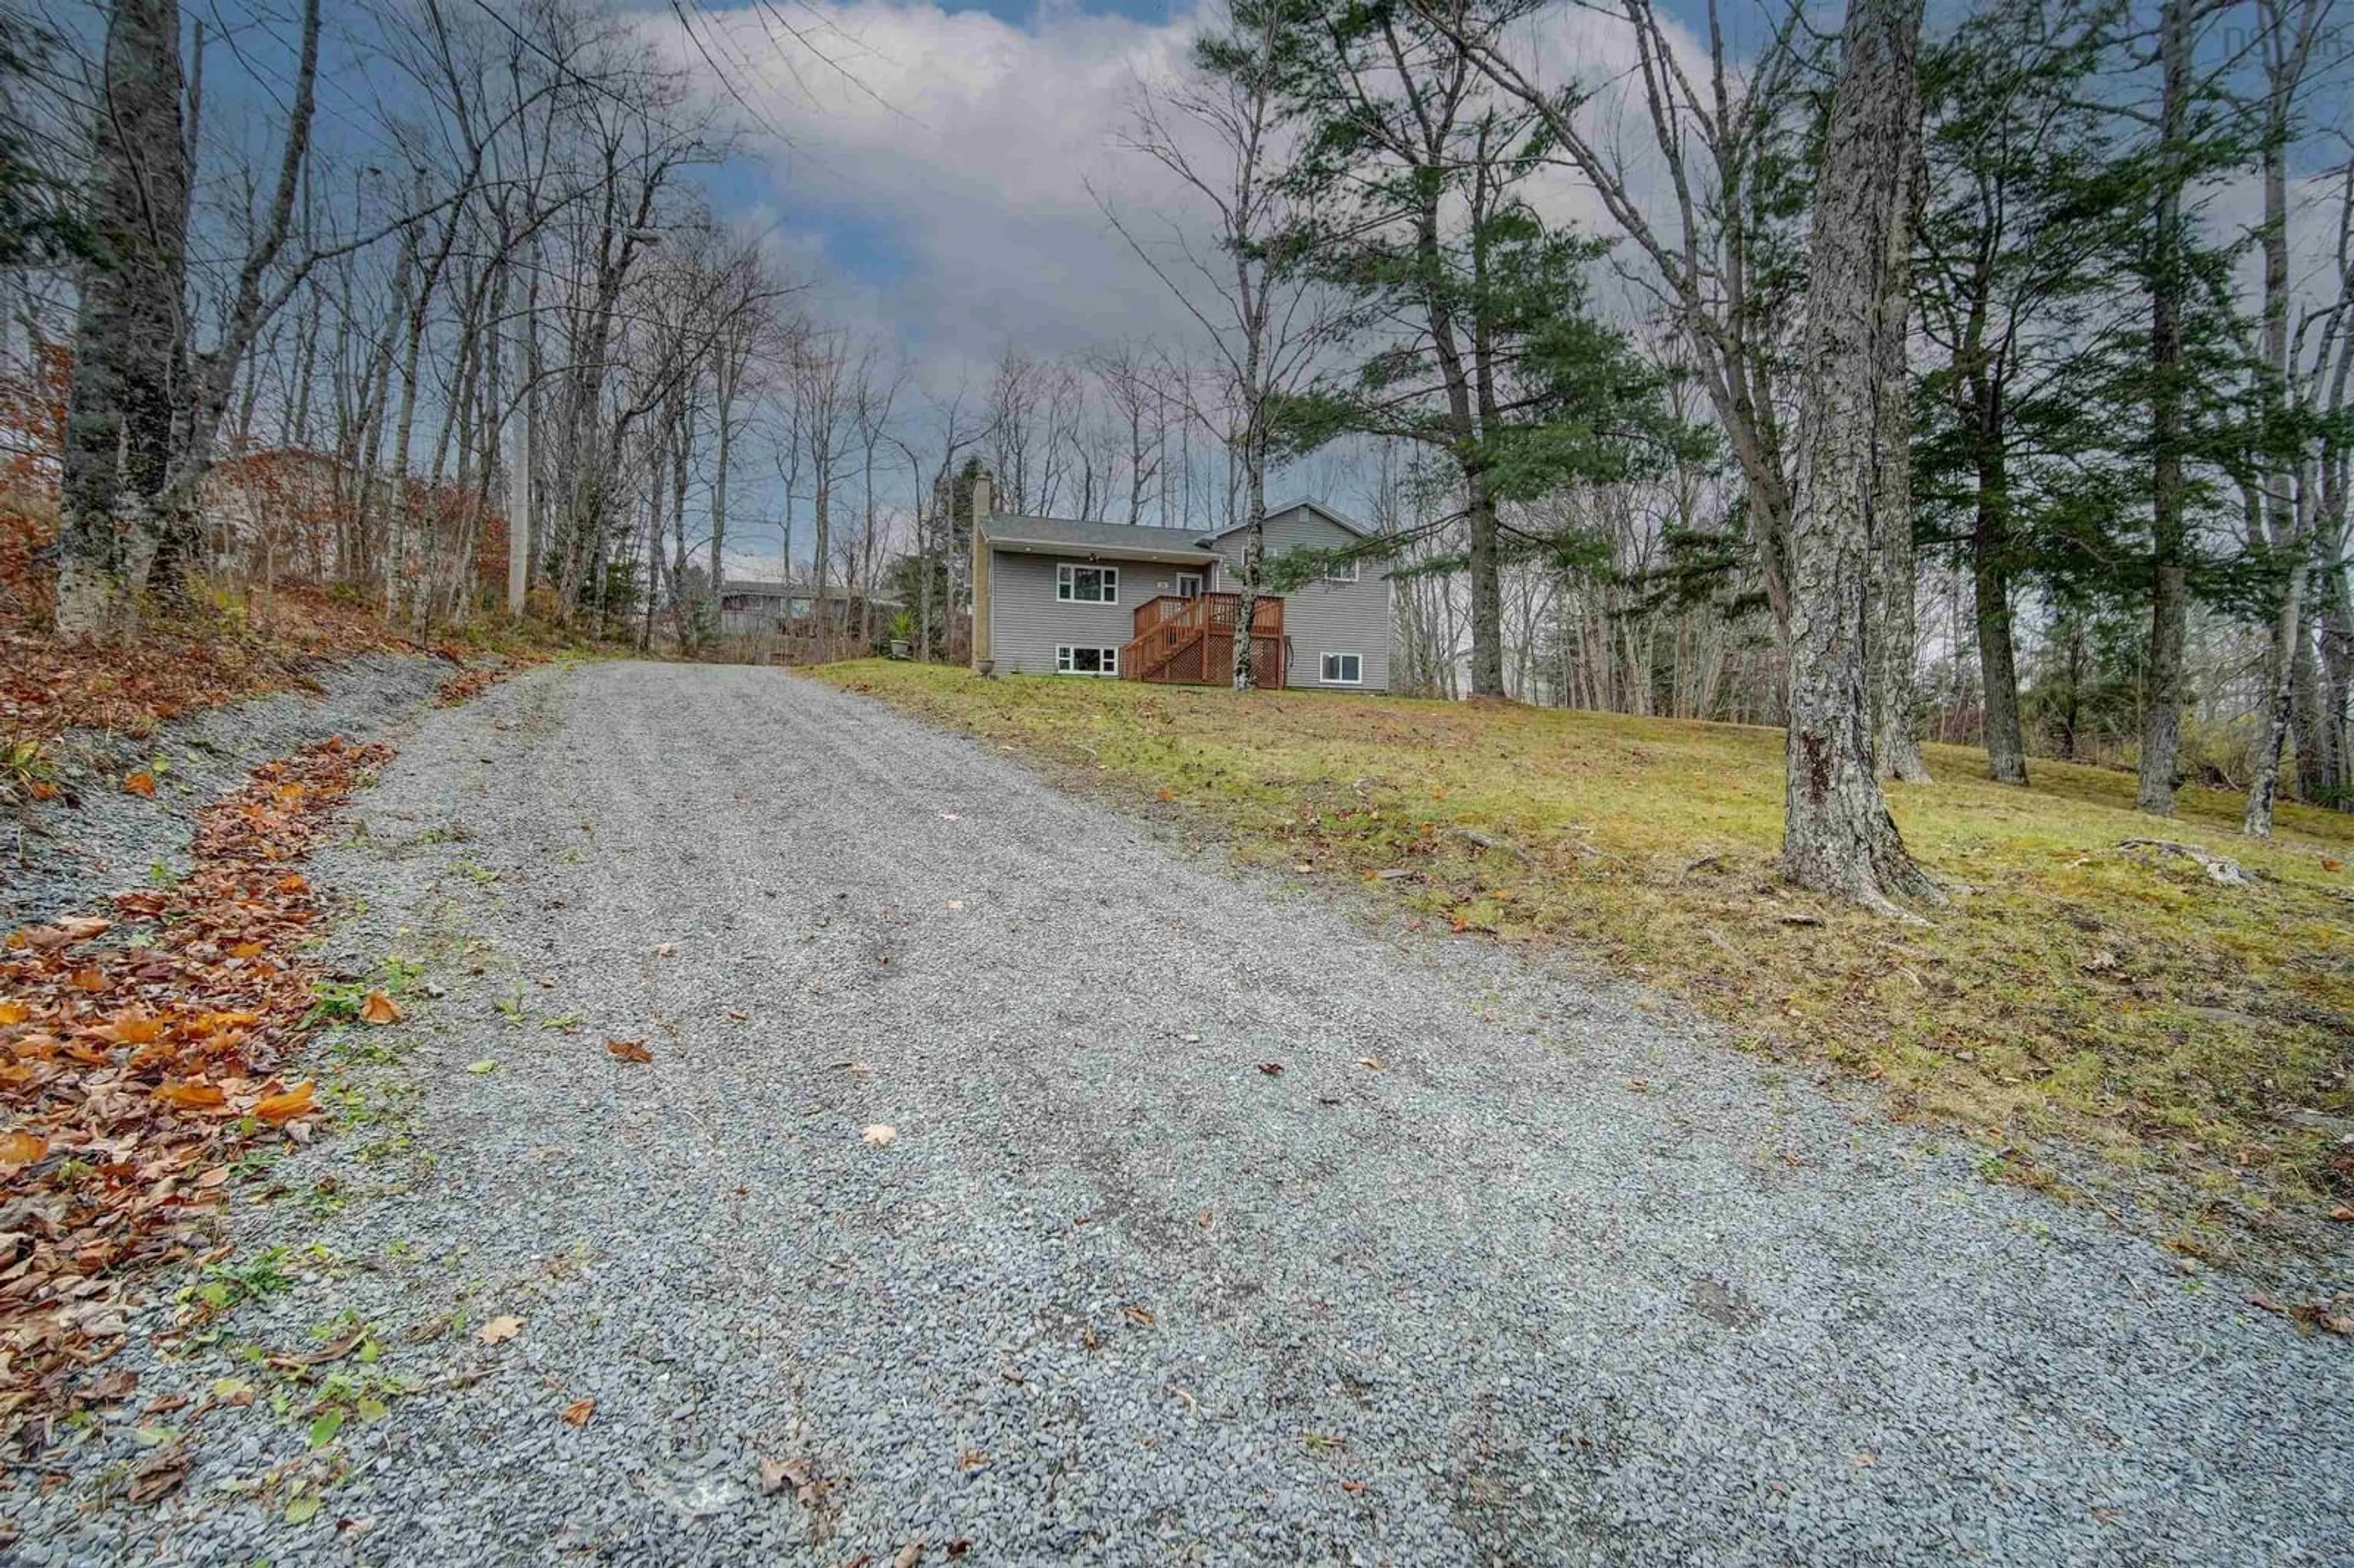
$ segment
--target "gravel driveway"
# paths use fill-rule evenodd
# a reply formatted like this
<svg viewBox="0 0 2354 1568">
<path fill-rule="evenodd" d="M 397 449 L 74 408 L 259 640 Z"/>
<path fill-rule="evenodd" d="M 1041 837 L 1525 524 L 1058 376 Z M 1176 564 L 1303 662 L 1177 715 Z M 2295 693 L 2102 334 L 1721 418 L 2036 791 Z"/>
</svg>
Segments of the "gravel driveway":
<svg viewBox="0 0 2354 1568">
<path fill-rule="evenodd" d="M 239 1251 L 288 1245 L 299 1283 L 237 1312 L 214 1348 L 144 1375 L 200 1392 L 251 1342 L 272 1352 L 376 1324 L 390 1409 L 311 1451 L 301 1402 L 209 1414 L 187 1491 L 156 1511 L 93 1500 L 130 1438 L 93 1439 L 69 1486 L 23 1506 L 23 1562 L 742 1563 L 2346 1563 L 2354 1559 L 2354 1360 L 2098 1219 L 1996 1184 L 1870 1109 L 1670 1025 L 1638 1003 L 1475 942 L 1382 933 L 1328 895 L 1242 879 L 1044 784 L 1001 755 L 776 671 L 612 663 L 536 673 L 419 723 L 318 879 L 366 905 L 339 940 L 355 969 L 397 952 L 422 963 L 406 1023 L 363 1037 L 398 1065 L 355 1067 L 375 1109 L 280 1171 L 287 1200 L 243 1206 Z M 326 1490 L 316 1518 L 285 1523 L 287 1491 L 308 1473 Z M 606 1040 L 645 1040 L 651 1065 L 616 1060 Z"/>
</svg>

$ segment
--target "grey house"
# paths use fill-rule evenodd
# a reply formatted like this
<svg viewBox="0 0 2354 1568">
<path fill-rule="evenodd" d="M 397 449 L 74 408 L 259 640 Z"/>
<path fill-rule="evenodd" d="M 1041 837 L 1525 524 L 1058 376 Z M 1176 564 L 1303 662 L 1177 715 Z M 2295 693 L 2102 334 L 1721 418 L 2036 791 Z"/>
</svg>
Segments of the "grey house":
<svg viewBox="0 0 2354 1568">
<path fill-rule="evenodd" d="M 998 514 L 990 509 L 984 479 L 977 485 L 973 557 L 973 660 L 1003 673 L 1069 674 L 1182 683 L 1225 683 L 1231 666 L 1246 528 L 1212 533 Z M 1374 562 L 1349 562 L 1281 597 L 1260 596 L 1251 629 L 1261 684 L 1339 690 L 1387 691 L 1392 638 L 1390 584 Z M 1367 537 L 1354 524 L 1316 503 L 1303 501 L 1268 512 L 1264 547 L 1269 559 L 1298 548 L 1337 549 Z"/>
<path fill-rule="evenodd" d="M 735 579 L 724 581 L 719 598 L 720 630 L 730 635 L 759 635 L 790 630 L 810 618 L 819 597 L 814 581 L 793 583 Z M 900 608 L 896 599 L 887 594 L 868 595 L 837 582 L 828 582 L 823 595 L 836 620 L 847 624 L 855 620 L 863 605 L 886 613 Z"/>
</svg>

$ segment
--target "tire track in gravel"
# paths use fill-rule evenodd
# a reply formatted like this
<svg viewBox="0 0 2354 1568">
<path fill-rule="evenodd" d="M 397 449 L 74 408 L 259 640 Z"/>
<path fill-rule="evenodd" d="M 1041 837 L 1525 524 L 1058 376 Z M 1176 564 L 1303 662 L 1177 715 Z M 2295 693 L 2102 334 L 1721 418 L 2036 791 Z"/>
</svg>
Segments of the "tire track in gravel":
<svg viewBox="0 0 2354 1568">
<path fill-rule="evenodd" d="M 322 1239 L 367 1266 L 253 1310 L 246 1332 L 276 1343 L 339 1308 L 380 1323 L 514 1311 L 526 1330 L 494 1351 L 456 1335 L 388 1354 L 430 1387 L 345 1436 L 333 1512 L 365 1525 L 287 1527 L 217 1488 L 302 1452 L 300 1427 L 230 1412 L 183 1506 L 143 1522 L 84 1515 L 54 1561 L 833 1563 L 963 1539 L 966 1563 L 2340 1562 L 2354 1522 L 2354 1425 L 2342 1345 L 2302 1340 L 2097 1218 L 1976 1181 L 1965 1158 L 1490 944 L 1373 936 L 1330 905 L 1177 858 L 1136 825 L 1052 790 L 998 754 L 779 672 L 613 663 L 534 673 L 420 725 L 366 808 L 370 832 L 320 872 L 368 906 L 338 938 L 351 962 L 425 947 L 441 996 L 415 1016 L 417 1185 L 329 1217 Z M 805 1458 L 832 1483 L 811 1508 L 756 1486 L 760 1459 Z M 302 1156 L 303 1177 L 354 1171 L 342 1138 Z M 309 1235 L 266 1210 L 248 1217 L 244 1245 Z M 650 1039 L 651 1066 L 613 1063 L 605 1037 Z"/>
</svg>

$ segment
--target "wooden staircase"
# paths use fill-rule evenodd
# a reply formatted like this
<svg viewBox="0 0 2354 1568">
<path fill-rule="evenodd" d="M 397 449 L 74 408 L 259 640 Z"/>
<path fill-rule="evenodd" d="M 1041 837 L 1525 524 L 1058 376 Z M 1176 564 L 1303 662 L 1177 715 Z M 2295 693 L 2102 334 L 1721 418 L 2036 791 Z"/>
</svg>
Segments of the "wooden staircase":
<svg viewBox="0 0 2354 1568">
<path fill-rule="evenodd" d="M 1133 639 L 1120 648 L 1120 668 L 1122 678 L 1160 683 L 1229 684 L 1242 596 L 1229 591 L 1191 597 L 1160 596 L 1136 608 Z M 1261 595 L 1255 602 L 1251 621 L 1253 685 L 1278 689 L 1284 686 L 1289 649 L 1283 625 L 1284 600 L 1278 597 Z"/>
</svg>

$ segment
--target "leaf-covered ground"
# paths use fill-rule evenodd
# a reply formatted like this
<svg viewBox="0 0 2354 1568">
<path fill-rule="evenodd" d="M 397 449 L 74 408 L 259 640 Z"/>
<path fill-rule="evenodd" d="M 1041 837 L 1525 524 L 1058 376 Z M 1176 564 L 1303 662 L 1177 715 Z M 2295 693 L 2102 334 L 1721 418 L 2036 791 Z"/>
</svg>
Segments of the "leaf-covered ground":
<svg viewBox="0 0 2354 1568">
<path fill-rule="evenodd" d="M 286 1063 L 319 1008 L 363 1010 L 371 999 L 336 997 L 303 956 L 320 911 L 299 863 L 345 797 L 391 755 L 387 747 L 335 739 L 258 769 L 247 789 L 203 813 L 191 874 L 172 887 L 122 894 L 111 912 L 16 930 L 0 948 L 0 1412 L 12 1446 L 36 1453 L 75 1411 L 133 1398 L 132 1383 L 103 1366 L 120 1345 L 135 1293 L 156 1266 L 198 1259 L 210 1242 L 237 1161 L 265 1143 L 305 1138 L 323 1112 L 312 1081 Z M 160 1454 L 143 1480 L 168 1487 L 177 1455 Z M 212 1303 L 200 1287 L 186 1309 L 199 1319 Z"/>
<path fill-rule="evenodd" d="M 2026 790 L 1987 782 L 1980 753 L 1930 747 L 1934 785 L 1893 788 L 1893 807 L 1908 842 L 1955 895 L 1915 928 L 1791 893 L 1777 883 L 1781 734 L 1770 729 L 1528 708 L 1315 694 L 1274 694 L 1035 678 L 983 682 L 960 670 L 875 662 L 830 666 L 827 679 L 1027 752 L 1137 803 L 1228 834 L 1240 859 L 1378 887 L 1434 926 L 1556 943 L 1697 1006 L 1754 1048 L 1803 1052 L 1882 1084 L 1895 1113 L 1950 1125 L 1982 1141 L 1988 1172 L 2060 1191 L 2126 1182 L 2161 1213 L 2178 1249 L 2211 1255 L 2249 1233 L 2330 1237 L 2354 1214 L 2354 817 L 2285 806 L 2269 844 L 2239 836 L 2237 796 L 2186 789 L 2175 822 L 2133 813 L 2129 776 L 2038 760 Z M 2125 842 L 2152 837 L 2207 849 L 2258 874 L 2253 886 L 2220 886 L 2191 859 Z"/>
</svg>

